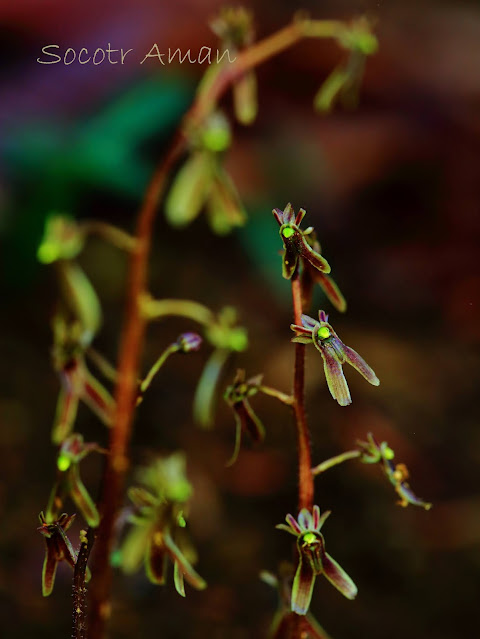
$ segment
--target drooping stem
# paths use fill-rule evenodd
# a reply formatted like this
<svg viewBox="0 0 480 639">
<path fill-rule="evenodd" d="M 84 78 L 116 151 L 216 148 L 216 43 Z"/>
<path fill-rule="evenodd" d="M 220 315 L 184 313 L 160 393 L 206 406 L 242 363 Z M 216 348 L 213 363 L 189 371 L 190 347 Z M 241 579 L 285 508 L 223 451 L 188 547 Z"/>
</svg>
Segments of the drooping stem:
<svg viewBox="0 0 480 639">
<path fill-rule="evenodd" d="M 298 509 L 306 508 L 311 510 L 313 505 L 314 489 L 313 476 L 311 470 L 311 454 L 310 437 L 307 423 L 304 400 L 305 370 L 305 344 L 295 343 L 295 362 L 293 392 L 294 398 L 293 408 L 296 422 L 299 472 L 299 494 Z M 301 284 L 297 273 L 292 278 L 292 290 L 294 317 L 295 324 L 301 325 L 302 305 Z"/>
</svg>

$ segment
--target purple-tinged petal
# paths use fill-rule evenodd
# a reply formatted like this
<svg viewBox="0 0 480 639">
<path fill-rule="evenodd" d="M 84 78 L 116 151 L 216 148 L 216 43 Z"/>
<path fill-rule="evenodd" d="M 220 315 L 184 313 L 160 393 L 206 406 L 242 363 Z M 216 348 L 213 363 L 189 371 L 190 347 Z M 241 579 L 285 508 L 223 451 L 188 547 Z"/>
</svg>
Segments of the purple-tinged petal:
<svg viewBox="0 0 480 639">
<path fill-rule="evenodd" d="M 301 529 L 306 530 L 313 530 L 313 521 L 312 514 L 305 507 L 299 512 L 297 520 L 299 525 Z"/>
<path fill-rule="evenodd" d="M 306 329 L 310 330 L 311 331 L 315 328 L 317 327 L 318 323 L 316 320 L 305 314 L 302 314 L 301 317 L 302 326 Z"/>
<path fill-rule="evenodd" d="M 84 391 L 82 394 L 82 399 L 89 407 L 101 420 L 106 426 L 111 426 L 113 412 L 115 404 L 113 399 L 109 392 L 87 371 L 85 371 Z"/>
<path fill-rule="evenodd" d="M 292 588 L 291 601 L 291 607 L 292 611 L 299 615 L 304 615 L 308 612 L 315 582 L 316 576 L 309 562 L 302 560 L 301 553 L 299 556 L 299 561 Z"/>
<path fill-rule="evenodd" d="M 335 282 L 330 276 L 315 270 L 315 281 L 320 285 L 328 299 L 339 312 L 345 312 L 347 307 L 346 300 Z"/>
<path fill-rule="evenodd" d="M 319 530 L 320 512 L 318 505 L 314 505 L 313 508 L 312 512 L 313 522 L 313 528 L 316 532 L 317 531 Z"/>
<path fill-rule="evenodd" d="M 306 214 L 306 210 L 302 208 L 300 208 L 295 218 L 295 224 L 299 227 L 301 223 Z M 308 227 L 311 228 L 313 227 Z"/>
<path fill-rule="evenodd" d="M 335 335 L 329 340 L 329 344 L 335 352 L 336 359 L 342 364 L 346 362 L 345 346 L 341 340 Z"/>
<path fill-rule="evenodd" d="M 319 310 L 319 321 L 322 323 L 328 323 L 328 315 L 323 310 Z"/>
<path fill-rule="evenodd" d="M 72 499 L 81 512 L 89 526 L 96 528 L 99 525 L 100 517 L 95 504 L 89 494 L 80 477 L 77 464 L 72 464 L 68 472 L 68 477 L 70 484 L 70 494 Z"/>
<path fill-rule="evenodd" d="M 53 589 L 58 562 L 54 546 L 55 545 L 46 540 L 46 553 L 43 565 L 42 576 L 42 594 L 45 598 L 50 595 Z"/>
<path fill-rule="evenodd" d="M 292 203 L 288 203 L 283 211 L 283 223 L 286 224 L 294 224 L 295 222 L 295 218 L 296 218 L 294 210 L 291 204 Z"/>
<path fill-rule="evenodd" d="M 165 534 L 164 539 L 165 545 L 172 560 L 178 563 L 179 570 L 181 571 L 188 582 L 195 588 L 200 590 L 205 589 L 207 585 L 205 581 L 193 568 L 180 550 L 173 541 L 173 540 L 169 534 Z"/>
<path fill-rule="evenodd" d="M 57 445 L 61 444 L 72 431 L 76 417 L 78 408 L 78 396 L 75 386 L 70 378 L 70 374 L 66 372 L 61 372 L 61 380 L 62 384 L 58 398 L 55 419 L 52 434 L 52 442 Z"/>
<path fill-rule="evenodd" d="M 334 354 L 333 349 L 329 348 L 328 344 L 324 344 L 320 351 L 324 360 L 324 370 L 328 386 L 332 396 L 341 406 L 345 406 L 351 404 L 351 398 L 348 386 L 341 365 Z"/>
<path fill-rule="evenodd" d="M 292 330 L 298 333 L 306 336 L 310 336 L 310 340 L 311 338 L 312 330 L 313 329 L 305 326 L 300 326 L 295 324 L 291 324 L 290 326 L 291 330 Z"/>
<path fill-rule="evenodd" d="M 298 249 L 302 257 L 312 265 L 316 269 L 324 273 L 330 273 L 331 268 L 327 261 L 318 253 L 312 249 L 306 238 L 305 238 L 302 233 L 299 244 Z"/>
<path fill-rule="evenodd" d="M 286 516 L 286 520 L 295 533 L 296 535 L 300 535 L 303 531 L 301 527 L 295 518 L 291 514 L 287 514 Z"/>
<path fill-rule="evenodd" d="M 332 511 L 325 511 L 321 517 L 320 517 L 318 522 L 318 526 L 317 530 L 320 531 L 328 517 L 330 516 L 331 512 Z"/>
<path fill-rule="evenodd" d="M 426 510 L 430 510 L 433 504 L 426 502 L 422 499 L 417 497 L 413 492 L 408 483 L 402 482 L 396 486 L 396 491 L 400 498 L 399 505 L 405 507 L 410 504 L 417 506 L 422 507 Z"/>
<path fill-rule="evenodd" d="M 282 530 L 291 534 L 295 536 L 296 537 L 298 536 L 296 532 L 293 531 L 291 527 L 286 525 L 287 524 L 278 524 L 274 527 L 277 529 Z"/>
<path fill-rule="evenodd" d="M 332 557 L 329 554 L 325 552 L 322 558 L 323 573 L 330 583 L 335 587 L 348 599 L 353 600 L 356 596 L 358 591 L 356 586 L 353 581 L 348 575 Z"/>
<path fill-rule="evenodd" d="M 283 224 L 283 212 L 282 210 L 278 208 L 274 208 L 272 211 L 273 214 L 279 226 L 282 226 Z"/>
<path fill-rule="evenodd" d="M 344 345 L 343 348 L 347 362 L 353 367 L 371 384 L 377 386 L 381 383 L 371 368 L 356 351 Z"/>
</svg>

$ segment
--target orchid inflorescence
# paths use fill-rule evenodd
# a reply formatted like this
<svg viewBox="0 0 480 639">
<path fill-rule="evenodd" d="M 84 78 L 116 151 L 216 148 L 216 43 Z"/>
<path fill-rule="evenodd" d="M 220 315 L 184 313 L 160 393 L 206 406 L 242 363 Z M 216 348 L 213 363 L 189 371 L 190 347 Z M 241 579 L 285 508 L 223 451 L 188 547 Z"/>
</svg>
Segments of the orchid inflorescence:
<svg viewBox="0 0 480 639">
<path fill-rule="evenodd" d="M 331 512 L 326 510 L 321 516 L 319 506 L 314 505 L 311 512 L 305 508 L 300 511 L 296 520 L 291 514 L 287 514 L 286 519 L 287 524 L 280 524 L 275 526 L 297 537 L 298 563 L 293 583 L 291 598 L 291 610 L 300 615 L 304 615 L 308 612 L 315 582 L 317 576 L 322 575 L 348 599 L 354 599 L 357 593 L 357 588 L 352 580 L 333 558 L 325 550 L 325 540 L 320 531 Z"/>
</svg>

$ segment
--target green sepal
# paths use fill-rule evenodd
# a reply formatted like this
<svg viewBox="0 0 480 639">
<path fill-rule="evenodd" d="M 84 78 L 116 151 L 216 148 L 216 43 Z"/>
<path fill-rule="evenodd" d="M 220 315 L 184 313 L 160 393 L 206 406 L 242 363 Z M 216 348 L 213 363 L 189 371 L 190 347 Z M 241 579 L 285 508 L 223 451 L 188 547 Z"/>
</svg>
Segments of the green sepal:
<svg viewBox="0 0 480 639">
<path fill-rule="evenodd" d="M 70 496 L 83 515 L 89 526 L 95 528 L 99 525 L 100 517 L 96 506 L 84 485 L 80 477 L 77 464 L 72 464 L 68 471 L 68 480 L 70 484 Z"/>
<path fill-rule="evenodd" d="M 239 79 L 234 82 L 232 86 L 234 110 L 235 116 L 238 122 L 244 125 L 250 125 L 255 121 L 258 111 L 257 86 L 256 75 L 252 70 L 243 74 Z"/>
<path fill-rule="evenodd" d="M 209 151 L 195 151 L 188 158 L 175 177 L 165 201 L 165 212 L 167 220 L 173 227 L 182 228 L 191 223 L 199 214 L 206 201 L 208 195 L 210 191 L 214 174 L 214 163 Z"/>
</svg>

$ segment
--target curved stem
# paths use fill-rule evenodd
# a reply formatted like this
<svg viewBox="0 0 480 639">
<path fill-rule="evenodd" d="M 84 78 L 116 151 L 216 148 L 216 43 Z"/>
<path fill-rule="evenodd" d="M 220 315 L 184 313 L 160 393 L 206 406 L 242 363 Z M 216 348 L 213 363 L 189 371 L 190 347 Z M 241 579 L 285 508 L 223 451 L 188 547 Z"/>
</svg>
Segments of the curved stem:
<svg viewBox="0 0 480 639">
<path fill-rule="evenodd" d="M 295 355 L 294 386 L 293 391 L 294 401 L 293 405 L 297 430 L 297 437 L 299 472 L 299 498 L 298 509 L 306 508 L 311 511 L 313 505 L 314 489 L 313 476 L 311 470 L 311 455 L 310 438 L 305 411 L 304 398 L 305 358 L 305 344 L 295 343 Z M 292 293 L 295 324 L 301 325 L 302 305 L 301 285 L 299 277 L 296 273 L 292 279 Z"/>
</svg>

